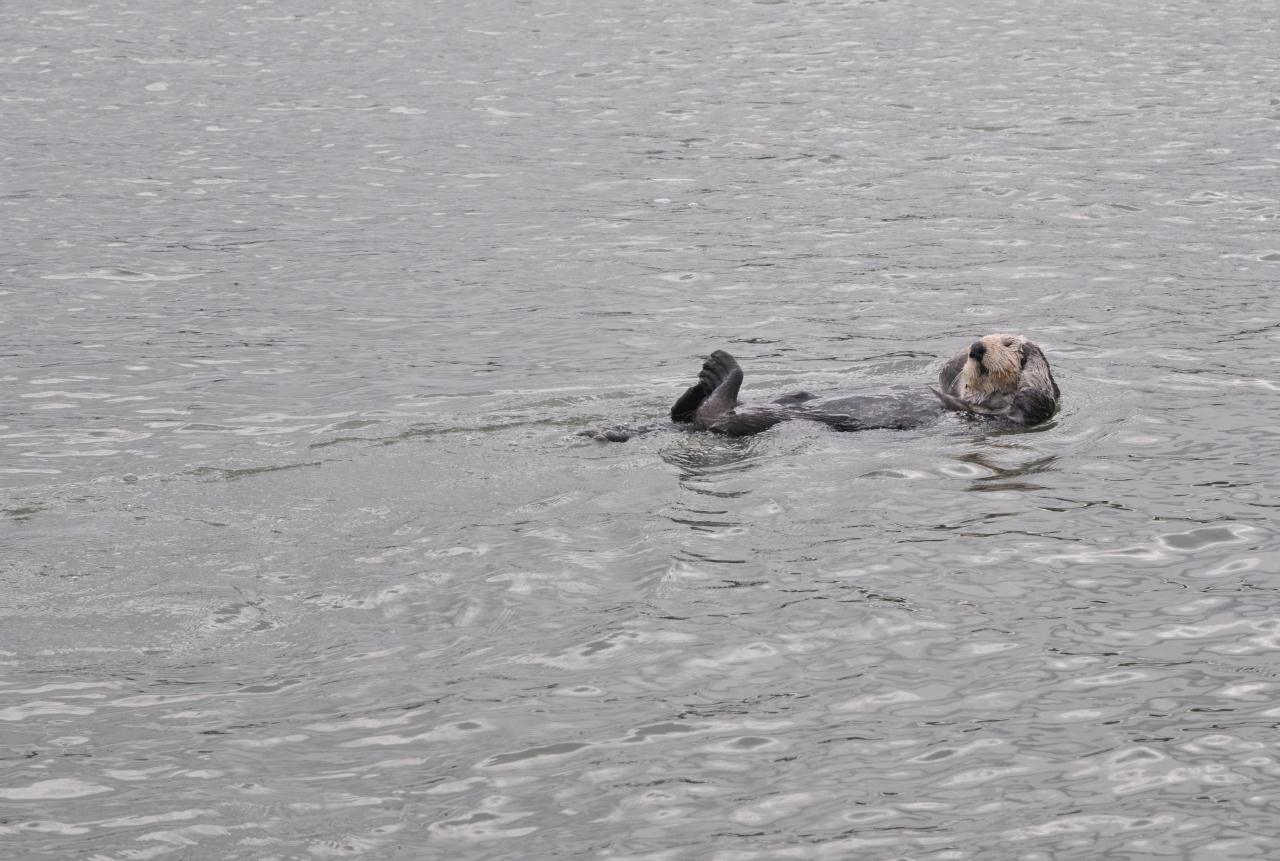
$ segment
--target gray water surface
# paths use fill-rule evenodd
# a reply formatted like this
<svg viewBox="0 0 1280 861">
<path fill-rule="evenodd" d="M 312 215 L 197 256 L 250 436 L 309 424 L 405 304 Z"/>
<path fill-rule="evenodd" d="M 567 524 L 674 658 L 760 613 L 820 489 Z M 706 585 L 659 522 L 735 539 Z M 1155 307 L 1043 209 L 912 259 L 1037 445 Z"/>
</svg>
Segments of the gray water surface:
<svg viewBox="0 0 1280 861">
<path fill-rule="evenodd" d="M 109 0 L 57 7 L 19 0 L 0 6 L 0 312 L 5 334 L 0 383 L 0 856 L 36 859 L 552 858 L 929 860 L 1265 859 L 1280 856 L 1280 539 L 1277 534 L 1280 325 L 1280 12 L 1255 2 L 724 2 L 224 3 Z M 660 419 L 712 349 L 729 349 L 746 367 L 748 396 L 920 386 L 978 334 L 1022 331 L 1047 352 L 1065 397 L 1053 422 L 1019 433 L 948 417 L 926 430 L 843 434 L 796 422 L 744 440 L 668 431 L 611 446 L 575 436 L 580 429 Z"/>
</svg>

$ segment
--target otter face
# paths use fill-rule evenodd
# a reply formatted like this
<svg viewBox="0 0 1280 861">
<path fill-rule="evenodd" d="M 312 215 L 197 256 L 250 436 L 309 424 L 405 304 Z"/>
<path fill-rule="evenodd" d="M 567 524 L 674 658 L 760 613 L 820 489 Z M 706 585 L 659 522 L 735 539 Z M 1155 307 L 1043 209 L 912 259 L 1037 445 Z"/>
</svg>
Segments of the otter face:
<svg viewBox="0 0 1280 861">
<path fill-rule="evenodd" d="M 1026 362 L 1024 347 L 1028 342 L 1022 335 L 1002 334 L 991 334 L 982 337 L 970 346 L 967 360 L 961 373 L 962 384 L 970 392 L 979 396 L 997 393 L 1012 393 L 1017 389 L 1022 369 Z"/>
</svg>

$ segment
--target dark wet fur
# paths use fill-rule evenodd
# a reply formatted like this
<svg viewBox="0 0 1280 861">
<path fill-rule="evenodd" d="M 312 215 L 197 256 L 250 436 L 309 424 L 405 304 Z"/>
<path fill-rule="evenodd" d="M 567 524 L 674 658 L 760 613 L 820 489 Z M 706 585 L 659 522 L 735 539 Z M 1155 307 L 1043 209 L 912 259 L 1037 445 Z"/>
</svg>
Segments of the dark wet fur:
<svg viewBox="0 0 1280 861">
<path fill-rule="evenodd" d="M 689 423 L 694 421 L 698 409 L 703 403 L 729 376 L 735 370 L 741 375 L 741 370 L 736 360 L 729 354 L 723 351 L 715 351 L 705 361 L 699 374 L 698 382 L 689 388 L 673 405 L 670 416 L 674 423 Z"/>
<path fill-rule="evenodd" d="M 941 412 L 938 405 L 924 400 L 914 393 L 845 396 L 837 398 L 822 398 L 803 391 L 786 395 L 765 406 L 738 410 L 738 395 L 743 376 L 740 366 L 732 356 L 723 351 L 715 351 L 704 363 L 697 383 L 686 391 L 673 406 L 671 416 L 674 422 L 730 436 L 745 436 L 758 433 L 784 421 L 799 419 L 819 422 L 840 431 L 854 431 L 880 428 L 905 429 L 921 426 L 935 420 Z"/>
<path fill-rule="evenodd" d="M 839 431 L 918 428 L 936 421 L 946 409 L 1017 425 L 1032 425 L 1049 419 L 1056 411 L 1060 391 L 1038 346 L 1023 338 L 1022 379 L 1016 392 L 1000 396 L 1008 401 L 998 408 L 984 409 L 984 403 L 970 403 L 960 398 L 960 375 L 970 354 L 961 352 L 946 363 L 938 376 L 941 389 L 930 389 L 937 397 L 936 401 L 923 397 L 916 390 L 899 388 L 885 393 L 822 398 L 803 391 L 785 395 L 764 406 L 739 409 L 738 397 L 744 375 L 737 361 L 727 352 L 716 350 L 704 362 L 697 381 L 678 398 L 669 413 L 675 429 L 704 430 L 733 437 L 756 434 L 787 420 L 815 421 Z M 653 424 L 636 427 L 615 427 L 579 432 L 597 440 L 619 442 L 663 427 Z"/>
</svg>

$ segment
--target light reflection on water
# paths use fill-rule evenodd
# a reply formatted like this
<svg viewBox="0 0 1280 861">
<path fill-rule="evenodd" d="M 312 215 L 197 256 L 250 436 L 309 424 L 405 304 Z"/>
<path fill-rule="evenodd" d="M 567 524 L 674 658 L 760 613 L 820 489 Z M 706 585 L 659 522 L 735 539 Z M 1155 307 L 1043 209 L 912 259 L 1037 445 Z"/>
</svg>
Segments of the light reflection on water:
<svg viewBox="0 0 1280 861">
<path fill-rule="evenodd" d="M 144 1 L 50 10 L 22 2 L 0 10 L 9 156 L 0 209 L 7 245 L 0 292 L 8 335 L 0 378 L 0 572 L 6 595 L 0 653 L 0 855 L 25 858 L 566 857 L 1037 859 L 1272 857 L 1277 851 L 1272 734 L 1280 627 L 1269 576 L 1276 553 L 1276 197 L 1274 19 L 1256 5 L 1003 3 L 987 8 L 862 4 L 465 5 L 165 7 Z M 710 349 L 729 348 L 747 368 L 747 395 L 925 385 L 960 344 L 999 329 L 1025 332 L 1047 351 L 1066 398 L 1052 423 L 1011 432 L 947 416 L 929 430 L 843 434 L 796 422 L 745 440 L 659 431 L 613 446 L 574 436 L 582 428 L 660 420 Z"/>
</svg>

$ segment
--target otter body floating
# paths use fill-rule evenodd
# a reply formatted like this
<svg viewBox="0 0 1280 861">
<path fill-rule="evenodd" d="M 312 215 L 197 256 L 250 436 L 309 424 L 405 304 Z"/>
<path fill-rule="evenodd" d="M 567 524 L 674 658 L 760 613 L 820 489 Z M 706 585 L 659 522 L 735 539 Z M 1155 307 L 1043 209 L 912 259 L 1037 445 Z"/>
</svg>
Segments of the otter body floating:
<svg viewBox="0 0 1280 861">
<path fill-rule="evenodd" d="M 818 421 L 840 431 L 917 428 L 937 419 L 944 408 L 1027 427 L 1045 421 L 1056 412 L 1060 392 L 1041 348 L 1022 335 L 993 334 L 984 336 L 951 359 L 940 372 L 936 401 L 902 389 L 882 394 L 821 398 L 805 392 L 792 393 L 763 406 L 740 408 L 738 397 L 744 374 L 734 357 L 723 351 L 715 351 L 704 363 L 698 379 L 673 405 L 670 418 L 678 427 L 736 436 L 753 435 L 788 420 Z M 620 441 L 655 428 L 648 427 L 632 429 L 616 428 L 581 433 L 601 440 Z"/>
</svg>

